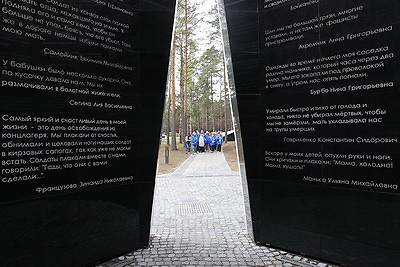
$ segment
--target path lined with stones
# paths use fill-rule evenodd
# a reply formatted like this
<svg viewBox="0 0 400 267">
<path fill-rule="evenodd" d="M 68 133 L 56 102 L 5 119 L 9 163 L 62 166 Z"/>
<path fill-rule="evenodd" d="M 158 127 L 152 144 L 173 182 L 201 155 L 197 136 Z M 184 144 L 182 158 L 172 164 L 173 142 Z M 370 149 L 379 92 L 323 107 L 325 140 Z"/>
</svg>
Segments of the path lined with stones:
<svg viewBox="0 0 400 267">
<path fill-rule="evenodd" d="M 97 266 L 101 267 L 148 266 L 288 266 L 313 266 L 326 267 L 330 265 L 278 250 L 255 245 L 247 233 L 245 223 L 243 201 L 239 173 L 231 171 L 222 153 L 203 153 L 201 154 L 193 155 L 172 174 L 159 176 L 156 181 L 156 191 L 152 222 L 151 243 L 149 248 L 138 250 Z"/>
</svg>

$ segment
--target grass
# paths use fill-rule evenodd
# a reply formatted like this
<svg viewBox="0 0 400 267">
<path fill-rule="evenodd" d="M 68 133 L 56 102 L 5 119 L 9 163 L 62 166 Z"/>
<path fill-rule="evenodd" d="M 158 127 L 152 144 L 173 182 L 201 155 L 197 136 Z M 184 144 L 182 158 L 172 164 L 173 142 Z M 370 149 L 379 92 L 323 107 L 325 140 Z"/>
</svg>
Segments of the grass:
<svg viewBox="0 0 400 267">
<path fill-rule="evenodd" d="M 183 144 L 177 143 L 178 150 L 173 150 L 169 149 L 170 152 L 169 157 L 169 164 L 165 164 L 165 149 L 168 145 L 164 139 L 160 147 L 158 157 L 158 174 L 165 174 L 174 172 L 191 154 L 186 154 L 185 149 Z M 235 142 L 232 141 L 224 144 L 223 143 L 222 150 L 227 161 L 232 171 L 238 171 L 238 167 L 236 153 L 236 147 Z"/>
</svg>

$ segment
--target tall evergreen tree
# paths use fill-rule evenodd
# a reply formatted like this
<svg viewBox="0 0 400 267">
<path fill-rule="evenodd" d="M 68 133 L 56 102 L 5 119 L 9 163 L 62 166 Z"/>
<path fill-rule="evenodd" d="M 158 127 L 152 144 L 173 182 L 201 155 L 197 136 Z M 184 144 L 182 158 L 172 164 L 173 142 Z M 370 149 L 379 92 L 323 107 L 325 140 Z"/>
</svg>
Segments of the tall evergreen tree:
<svg viewBox="0 0 400 267">
<path fill-rule="evenodd" d="M 178 0 L 178 5 L 171 62 L 170 91 L 170 123 L 173 139 L 175 136 L 175 130 L 180 127 L 180 141 L 183 142 L 185 134 L 190 132 L 195 129 L 218 130 L 227 130 L 229 123 L 227 113 L 229 106 L 227 99 L 227 95 L 224 60 L 222 49 L 222 38 L 220 31 L 218 14 L 216 4 L 212 7 L 204 14 L 199 15 L 199 7 L 202 3 L 194 0 Z M 200 28 L 204 29 L 199 35 L 199 26 L 203 24 Z M 177 141 L 171 140 L 173 145 Z M 178 78 L 178 82 L 174 81 Z"/>
</svg>

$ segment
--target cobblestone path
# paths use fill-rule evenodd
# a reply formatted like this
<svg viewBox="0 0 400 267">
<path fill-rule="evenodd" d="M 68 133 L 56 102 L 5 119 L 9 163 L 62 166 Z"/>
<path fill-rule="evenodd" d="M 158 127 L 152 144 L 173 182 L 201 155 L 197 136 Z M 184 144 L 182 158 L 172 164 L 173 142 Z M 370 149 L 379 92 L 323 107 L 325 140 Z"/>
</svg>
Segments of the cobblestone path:
<svg viewBox="0 0 400 267">
<path fill-rule="evenodd" d="M 138 250 L 97 266 L 99 267 L 148 266 L 303 266 L 313 266 L 326 267 L 330 265 L 282 251 L 254 244 L 246 230 L 244 214 L 244 207 L 239 174 L 231 171 L 222 153 L 204 153 L 191 156 L 183 165 L 172 174 L 162 175 L 157 178 L 152 223 L 150 248 Z"/>
</svg>

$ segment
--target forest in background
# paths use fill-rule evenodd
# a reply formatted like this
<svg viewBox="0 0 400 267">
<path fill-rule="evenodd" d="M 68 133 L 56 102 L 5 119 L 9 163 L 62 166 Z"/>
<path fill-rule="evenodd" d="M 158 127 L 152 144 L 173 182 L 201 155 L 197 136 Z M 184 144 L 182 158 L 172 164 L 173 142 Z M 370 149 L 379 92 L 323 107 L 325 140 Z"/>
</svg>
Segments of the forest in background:
<svg viewBox="0 0 400 267">
<path fill-rule="evenodd" d="M 226 68 L 217 5 L 215 0 L 206 1 L 184 0 L 178 0 L 175 22 L 175 29 L 173 35 L 167 89 L 167 99 L 162 128 L 162 133 L 167 135 L 167 141 L 173 150 L 177 149 L 177 142 L 184 143 L 185 135 L 195 130 L 214 131 L 224 131 L 233 130 L 232 121 L 230 99 L 228 94 Z"/>
</svg>

